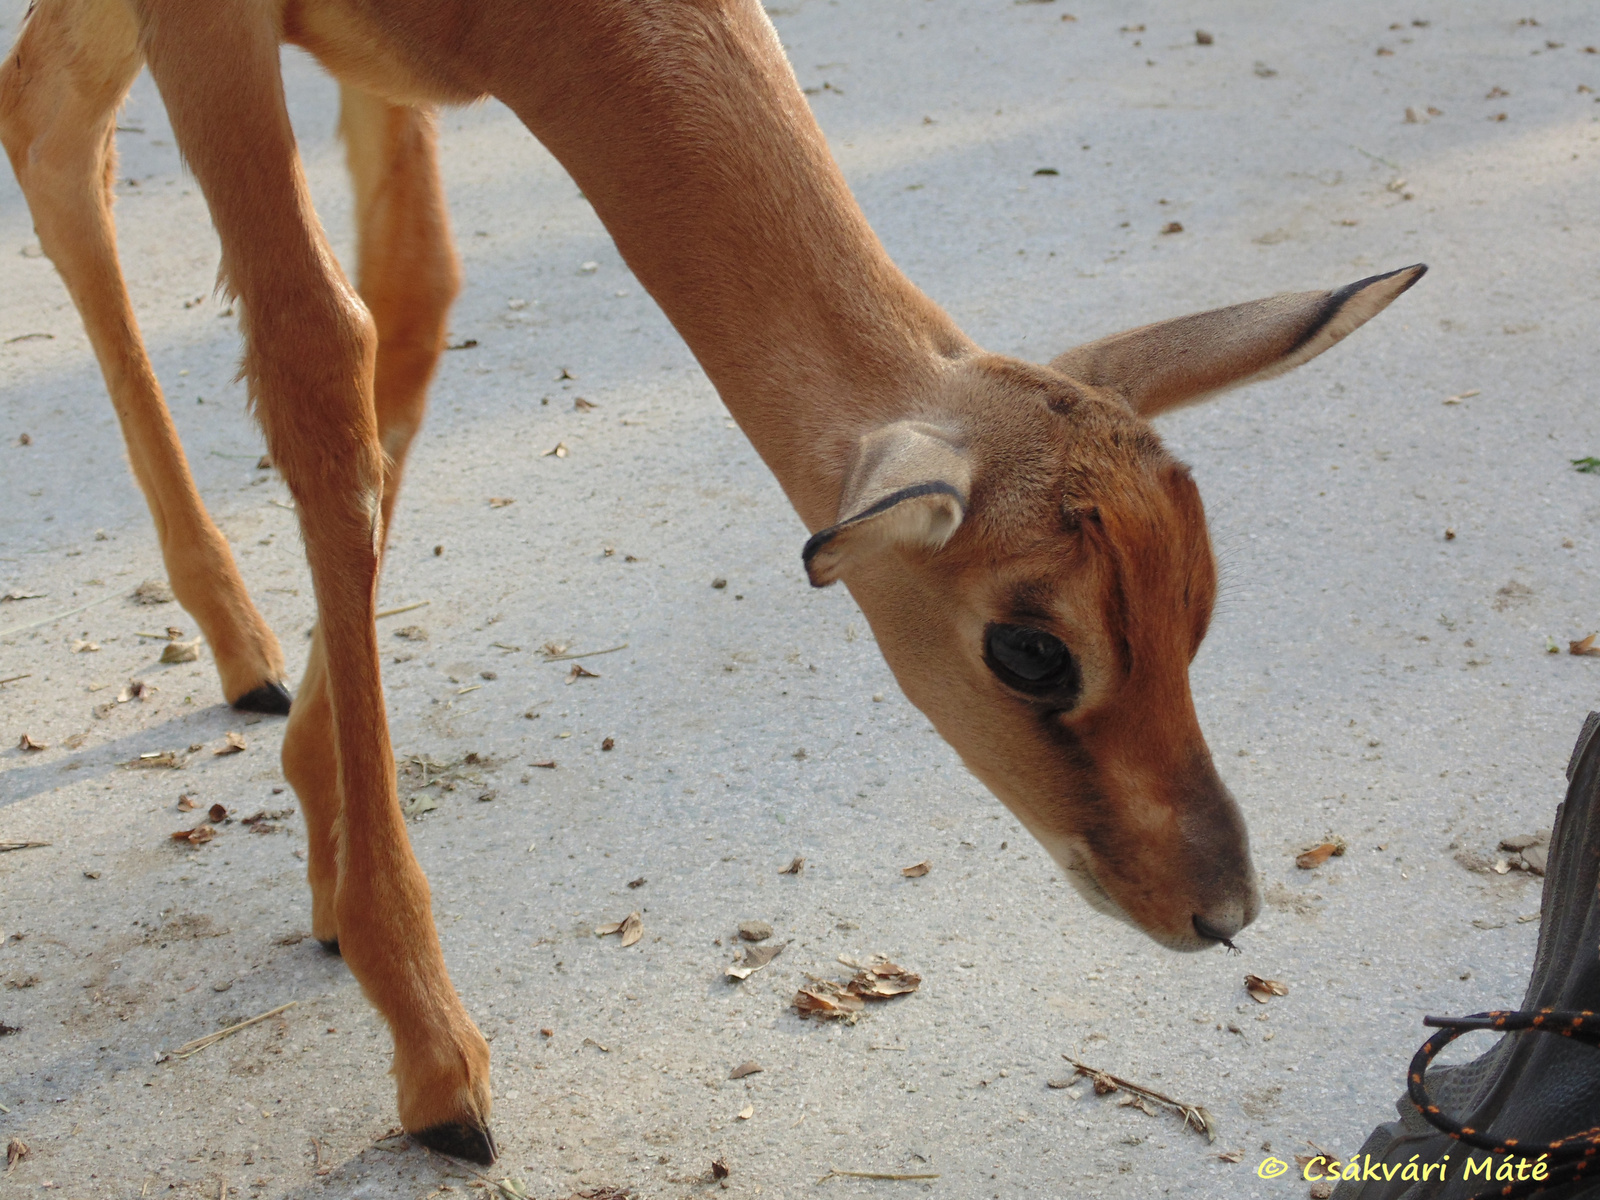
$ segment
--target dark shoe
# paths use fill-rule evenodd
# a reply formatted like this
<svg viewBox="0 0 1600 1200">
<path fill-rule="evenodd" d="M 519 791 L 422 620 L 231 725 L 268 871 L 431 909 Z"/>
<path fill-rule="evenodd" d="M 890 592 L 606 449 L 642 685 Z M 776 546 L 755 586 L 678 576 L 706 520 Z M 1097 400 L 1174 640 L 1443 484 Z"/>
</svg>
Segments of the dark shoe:
<svg viewBox="0 0 1600 1200">
<path fill-rule="evenodd" d="M 1396 1103 L 1401 1120 L 1376 1127 L 1355 1158 L 1368 1181 L 1345 1181 L 1333 1193 L 1333 1200 L 1467 1200 L 1472 1197 L 1538 1195 L 1548 1200 L 1600 1197 L 1600 1150 L 1585 1161 L 1582 1177 L 1541 1191 L 1525 1171 L 1521 1182 L 1495 1177 L 1505 1163 L 1536 1162 L 1543 1146 L 1566 1139 L 1590 1148 L 1589 1137 L 1600 1137 L 1600 1049 L 1576 1039 L 1531 1030 L 1509 1033 L 1476 1061 L 1426 1071 L 1426 1092 L 1440 1112 L 1436 1119 L 1453 1128 L 1464 1127 L 1499 1144 L 1516 1141 L 1507 1155 L 1465 1145 L 1430 1123 L 1407 1094 Z M 1600 713 L 1589 713 L 1567 770 L 1569 788 L 1553 825 L 1541 910 L 1540 935 L 1531 980 L 1520 1010 L 1528 1014 L 1546 1008 L 1575 1015 L 1591 1009 L 1600 1014 L 1600 744 Z M 1561 1178 L 1558 1154 L 1546 1160 L 1552 1183 Z M 1394 1173 L 1388 1181 L 1373 1180 L 1373 1169 L 1381 1167 Z M 1429 1182 L 1417 1182 L 1426 1166 L 1433 1166 Z M 1463 1178 L 1469 1161 L 1475 1167 L 1473 1179 Z M 1450 1040 L 1438 1034 L 1432 1045 Z M 1599 1015 L 1584 1024 L 1600 1025 Z"/>
</svg>

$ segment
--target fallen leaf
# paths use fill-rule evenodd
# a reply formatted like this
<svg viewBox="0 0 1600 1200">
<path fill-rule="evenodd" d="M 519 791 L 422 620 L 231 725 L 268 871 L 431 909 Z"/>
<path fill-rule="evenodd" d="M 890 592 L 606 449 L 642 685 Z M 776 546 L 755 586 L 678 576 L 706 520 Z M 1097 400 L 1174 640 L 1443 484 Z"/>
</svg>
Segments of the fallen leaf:
<svg viewBox="0 0 1600 1200">
<path fill-rule="evenodd" d="M 1208 46 L 1214 44 L 1214 35 L 1207 31 L 1203 30 L 1196 30 L 1195 36 L 1196 44 Z"/>
<path fill-rule="evenodd" d="M 72 648 L 73 652 L 78 653 L 88 653 L 100 651 L 100 645 L 86 639 L 79 639 L 73 641 Z"/>
<path fill-rule="evenodd" d="M 556 446 L 540 455 L 545 457 L 554 456 L 563 459 L 568 456 L 568 448 L 564 442 L 558 442 Z"/>
<path fill-rule="evenodd" d="M 181 769 L 185 761 L 177 751 L 150 751 L 142 754 L 133 759 L 125 762 L 121 766 L 130 769 Z"/>
<path fill-rule="evenodd" d="M 748 1105 L 737 1114 L 737 1119 L 742 1120 L 748 1120 L 753 1116 L 754 1110 L 753 1104 Z"/>
<path fill-rule="evenodd" d="M 569 671 L 565 683 L 569 685 L 580 678 L 590 678 L 597 679 L 601 677 L 578 663 L 574 662 Z"/>
<path fill-rule="evenodd" d="M 906 877 L 911 878 L 926 876 L 931 869 L 931 859 L 923 861 L 901 869 L 901 874 Z"/>
<path fill-rule="evenodd" d="M 38 598 L 42 598 L 47 594 L 41 593 L 29 593 L 16 588 L 0 595 L 0 602 L 18 602 Z"/>
<path fill-rule="evenodd" d="M 129 702 L 134 699 L 145 700 L 153 690 L 142 680 L 133 679 L 126 684 L 119 690 L 115 703 L 120 704 Z"/>
<path fill-rule="evenodd" d="M 750 946 L 745 949 L 741 961 L 731 965 L 725 969 L 725 976 L 741 981 L 767 965 L 783 952 L 788 943 L 770 943 L 766 945 Z"/>
<path fill-rule="evenodd" d="M 492 497 L 487 501 L 490 508 L 501 508 L 509 506 L 515 503 L 515 499 L 507 497 Z"/>
<path fill-rule="evenodd" d="M 176 806 L 179 811 L 191 811 L 198 807 L 197 803 L 187 794 L 180 794 L 177 801 Z"/>
<path fill-rule="evenodd" d="M 142 605 L 157 605 L 173 602 L 174 596 L 171 589 L 165 581 L 152 579 L 142 582 L 129 597 L 136 603 Z"/>
<path fill-rule="evenodd" d="M 1485 99 L 1493 99 L 1507 97 L 1511 94 L 1501 87 L 1496 85 L 1486 94 Z"/>
<path fill-rule="evenodd" d="M 817 980 L 798 990 L 792 1004 L 802 1018 L 811 1017 L 821 1020 L 838 1019 L 853 1024 L 865 1006 L 865 1001 L 847 990 L 846 985 L 827 980 Z"/>
<path fill-rule="evenodd" d="M 243 735 L 234 731 L 227 731 L 225 735 L 224 744 L 213 752 L 215 756 L 225 756 L 240 753 L 247 749 L 247 742 Z"/>
<path fill-rule="evenodd" d="M 19 750 L 26 751 L 42 751 L 48 748 L 46 744 L 37 742 L 30 737 L 25 731 L 21 736 L 18 746 Z"/>
<path fill-rule="evenodd" d="M 171 641 L 163 649 L 159 661 L 164 664 L 173 664 L 197 661 L 201 655 L 199 649 L 202 639 L 197 638 L 190 642 Z"/>
<path fill-rule="evenodd" d="M 799 876 L 803 872 L 806 860 L 801 856 L 795 856 L 787 866 L 778 872 L 781 875 L 790 875 Z"/>
<path fill-rule="evenodd" d="M 556 760 L 550 760 L 531 761 L 529 765 L 536 768 L 551 769 L 555 769 L 557 766 Z"/>
<path fill-rule="evenodd" d="M 1570 461 L 1578 473 L 1600 474 L 1600 457 L 1588 456 Z"/>
<path fill-rule="evenodd" d="M 637 889 L 645 885 L 647 881 L 646 878 L 642 876 L 628 882 L 626 886 L 630 889 Z"/>
<path fill-rule="evenodd" d="M 755 1060 L 748 1060 L 732 1068 L 728 1077 L 731 1080 L 737 1080 L 756 1073 L 762 1073 L 764 1069 Z"/>
<path fill-rule="evenodd" d="M 1303 869 L 1313 869 L 1325 863 L 1331 857 L 1342 856 L 1348 847 L 1342 838 L 1336 838 L 1330 841 L 1326 841 L 1309 848 L 1297 855 L 1295 862 L 1297 867 Z"/>
<path fill-rule="evenodd" d="M 64 739 L 63 744 L 66 748 L 74 750 L 81 748 L 86 742 L 88 738 L 88 731 L 73 734 Z"/>
<path fill-rule="evenodd" d="M 1593 656 L 1600 657 L 1600 646 L 1596 646 L 1597 633 L 1592 633 L 1578 640 L 1569 641 L 1569 654 L 1573 656 Z"/>
<path fill-rule="evenodd" d="M 1247 974 L 1244 978 L 1244 985 L 1249 995 L 1259 1003 L 1266 1004 L 1271 996 L 1282 997 L 1288 994 L 1288 986 L 1280 981 L 1265 979 L 1253 974 Z"/>
<path fill-rule="evenodd" d="M 173 841 L 184 841 L 197 846 L 210 841 L 216 836 L 216 830 L 209 824 L 204 823 L 191 829 L 175 831 L 170 836 Z"/>
<path fill-rule="evenodd" d="M 602 752 L 608 752 L 614 749 L 615 745 L 615 739 L 609 736 L 603 739 L 600 748 Z"/>
<path fill-rule="evenodd" d="M 1235 1164 L 1241 1162 L 1244 1152 L 1240 1149 L 1233 1150 L 1219 1153 L 1214 1157 L 1222 1161 Z"/>
<path fill-rule="evenodd" d="M 215 803 L 208 809 L 208 818 L 212 824 L 219 824 L 227 818 L 228 811 L 221 803 Z"/>
<path fill-rule="evenodd" d="M 577 411 L 585 411 L 594 410 L 600 406 L 582 397 L 575 397 L 573 408 Z"/>
<path fill-rule="evenodd" d="M 852 978 L 848 986 L 851 991 L 865 999 L 876 1000 L 914 992 L 920 987 L 921 977 L 881 956 L 874 956 L 873 960 Z"/>
<path fill-rule="evenodd" d="M 772 936 L 772 926 L 765 921 L 753 920 L 739 922 L 738 933 L 743 940 L 754 942 L 764 941 Z"/>
<path fill-rule="evenodd" d="M 620 933 L 622 946 L 627 947 L 637 943 L 642 937 L 642 916 L 636 909 L 621 921 L 598 926 L 594 930 L 595 936 L 602 937 Z"/>
<path fill-rule="evenodd" d="M 31 1148 L 19 1138 L 11 1137 L 8 1143 L 6 1152 L 7 1168 L 7 1175 L 13 1170 L 17 1163 L 29 1156 Z"/>
<path fill-rule="evenodd" d="M 1173 221 L 1164 225 L 1159 232 L 1164 235 L 1170 235 L 1184 232 L 1184 227 L 1181 222 Z"/>
<path fill-rule="evenodd" d="M 1444 405 L 1458 405 L 1461 401 L 1475 397 L 1481 394 L 1481 389 L 1471 389 L 1466 391 L 1446 397 L 1442 402 Z"/>
<path fill-rule="evenodd" d="M 428 641 L 429 637 L 427 630 L 421 626 L 411 625 L 397 629 L 392 636 L 403 640 L 418 641 Z"/>
<path fill-rule="evenodd" d="M 410 797 L 401 807 L 403 817 L 414 817 L 435 810 L 439 807 L 437 800 L 423 793 L 419 793 Z"/>
<path fill-rule="evenodd" d="M 711 1170 L 714 1180 L 721 1180 L 727 1178 L 731 1173 L 729 1168 L 723 1160 L 713 1160 L 711 1164 Z"/>
</svg>

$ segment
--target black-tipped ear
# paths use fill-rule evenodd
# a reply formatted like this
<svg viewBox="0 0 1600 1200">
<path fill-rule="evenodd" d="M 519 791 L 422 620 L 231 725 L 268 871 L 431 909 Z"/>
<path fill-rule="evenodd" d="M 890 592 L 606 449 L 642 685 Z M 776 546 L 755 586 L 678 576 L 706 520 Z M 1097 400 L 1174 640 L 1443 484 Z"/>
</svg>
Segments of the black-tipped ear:
<svg viewBox="0 0 1600 1200">
<path fill-rule="evenodd" d="M 1286 294 L 1166 321 L 1121 333 L 1069 350 L 1051 361 L 1051 368 L 1078 381 L 1120 394 L 1139 415 L 1150 416 L 1238 386 L 1275 377 L 1318 356 L 1385 308 L 1426 273 L 1426 265 L 1419 264 L 1359 281 L 1334 291 Z"/>
<path fill-rule="evenodd" d="M 852 562 L 897 546 L 937 550 L 955 533 L 964 518 L 971 473 L 966 453 L 955 445 L 947 431 L 920 422 L 902 421 L 880 428 L 862 438 L 844 488 L 839 521 L 809 538 L 802 555 L 812 586 L 821 587 L 834 583 Z"/>
</svg>

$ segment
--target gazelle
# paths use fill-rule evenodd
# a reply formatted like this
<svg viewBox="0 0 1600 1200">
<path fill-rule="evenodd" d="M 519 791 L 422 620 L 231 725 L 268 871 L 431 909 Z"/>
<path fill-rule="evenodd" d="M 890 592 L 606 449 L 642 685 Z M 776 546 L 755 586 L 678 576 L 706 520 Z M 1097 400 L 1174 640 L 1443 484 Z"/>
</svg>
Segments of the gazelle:
<svg viewBox="0 0 1600 1200">
<path fill-rule="evenodd" d="M 248 388 L 272 458 L 295 498 L 319 605 L 316 639 L 284 739 L 283 764 L 307 819 L 314 933 L 340 952 L 393 1033 L 400 1120 L 424 1145 L 481 1162 L 491 1161 L 489 1050 L 453 989 L 397 802 L 374 628 L 375 589 L 389 520 L 458 284 L 427 105 L 499 97 L 556 156 L 589 198 L 634 273 L 669 315 L 811 531 L 803 557 L 813 585 L 845 580 L 901 685 L 968 765 L 1048 848 L 1091 903 L 1183 951 L 1226 942 L 1255 916 L 1258 901 L 1242 816 L 1214 768 L 1194 711 L 1186 672 L 1212 614 L 1216 572 L 1197 489 L 1185 467 L 1166 453 L 1146 419 L 1167 409 L 1305 363 L 1373 316 L 1423 274 L 1417 265 L 1332 291 L 1287 295 L 1153 325 L 1077 347 L 1043 367 L 982 352 L 893 266 L 853 201 L 757 0 L 38 0 L 0 74 L 0 133 L 42 239 L 83 316 L 156 524 L 173 587 L 212 645 L 228 701 L 257 710 L 288 710 L 282 655 L 199 500 L 143 346 L 119 269 L 110 214 L 114 113 L 142 64 L 150 68 L 221 237 L 223 278 L 242 306 Z M 283 100 L 277 52 L 285 40 L 309 49 L 338 79 L 359 223 L 357 282 L 346 279 L 312 210 Z"/>
</svg>

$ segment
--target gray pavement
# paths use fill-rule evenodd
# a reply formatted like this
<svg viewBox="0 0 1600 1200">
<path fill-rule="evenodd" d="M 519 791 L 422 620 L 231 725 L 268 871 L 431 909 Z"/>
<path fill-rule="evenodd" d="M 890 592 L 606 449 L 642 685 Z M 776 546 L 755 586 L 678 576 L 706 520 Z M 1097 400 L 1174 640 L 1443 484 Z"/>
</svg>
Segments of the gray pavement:
<svg viewBox="0 0 1600 1200">
<path fill-rule="evenodd" d="M 1600 693 L 1600 659 L 1566 655 L 1567 641 L 1599 628 L 1600 479 L 1569 464 L 1600 452 L 1593 351 L 1599 336 L 1600 27 L 1589 4 L 1194 4 L 787 0 L 772 16 L 867 214 L 905 270 L 989 348 L 1035 358 L 1132 324 L 1279 291 L 1326 287 L 1420 260 L 1433 271 L 1387 313 L 1308 368 L 1159 422 L 1201 483 L 1224 567 L 1225 594 L 1192 680 L 1218 766 L 1246 810 L 1268 904 L 1236 955 L 1176 956 L 1088 908 L 897 692 L 848 593 L 804 585 L 801 524 L 558 165 L 496 104 L 446 115 L 443 157 L 468 280 L 452 329 L 477 347 L 447 355 L 401 501 L 383 603 L 429 605 L 382 622 L 396 753 L 457 766 L 426 791 L 414 763 L 402 791 L 437 798 L 412 826 L 455 980 L 493 1046 L 500 1178 L 545 1199 L 605 1184 L 660 1198 L 699 1195 L 712 1158 L 726 1160 L 735 1196 L 1304 1196 L 1304 1182 L 1256 1178 L 1263 1151 L 1350 1150 L 1390 1112 L 1425 1012 L 1471 1011 L 1520 999 L 1538 931 L 1539 880 L 1466 870 L 1456 859 L 1550 824 L 1571 742 Z M 298 816 L 259 836 L 235 822 L 199 848 L 171 842 L 180 792 L 240 815 L 294 808 L 276 763 L 282 724 L 229 712 L 209 661 L 162 667 L 150 633 L 192 621 L 126 599 L 161 563 L 81 328 L 7 174 L 0 198 L 0 590 L 45 593 L 1 607 L 0 692 L 0 839 L 52 843 L 0 856 L 0 1085 L 0 1134 L 32 1149 L 0 1183 L 6 1196 L 424 1197 L 474 1182 L 465 1169 L 380 1138 L 395 1122 L 384 1030 L 345 969 L 310 941 Z M 148 79 L 139 80 L 122 121 L 118 221 L 131 291 L 205 496 L 298 674 L 314 610 L 291 511 L 244 410 L 235 328 L 212 295 L 217 245 Z M 788 1005 L 798 984 L 877 951 L 923 974 L 922 988 L 844 1028 L 800 1021 Z M 330 83 L 293 51 L 285 68 L 314 191 L 340 250 L 351 240 Z M 1211 1110 L 1218 1142 L 1060 1080 L 1066 1053 Z M 741 919 L 771 921 L 785 953 L 742 985 L 723 979 Z M 295 1007 L 183 1061 L 160 1056 L 189 1040 L 293 1000 Z M 1292 855 L 1327 833 L 1348 839 L 1349 853 L 1307 873 Z M 637 907 L 645 937 L 627 950 L 589 931 Z M 607 649 L 575 683 L 536 648 Z M 1245 971 L 1288 982 L 1289 995 L 1258 1006 L 1241 988 Z M 182 770 L 126 768 L 138 755 L 193 747 Z M 939 1178 L 815 1183 L 831 1167 Z M 24 5 L 3 0 L 0 40 L 14 37 Z M 214 757 L 229 730 L 249 749 Z M 116 704 L 130 678 L 153 690 Z"/>
</svg>

